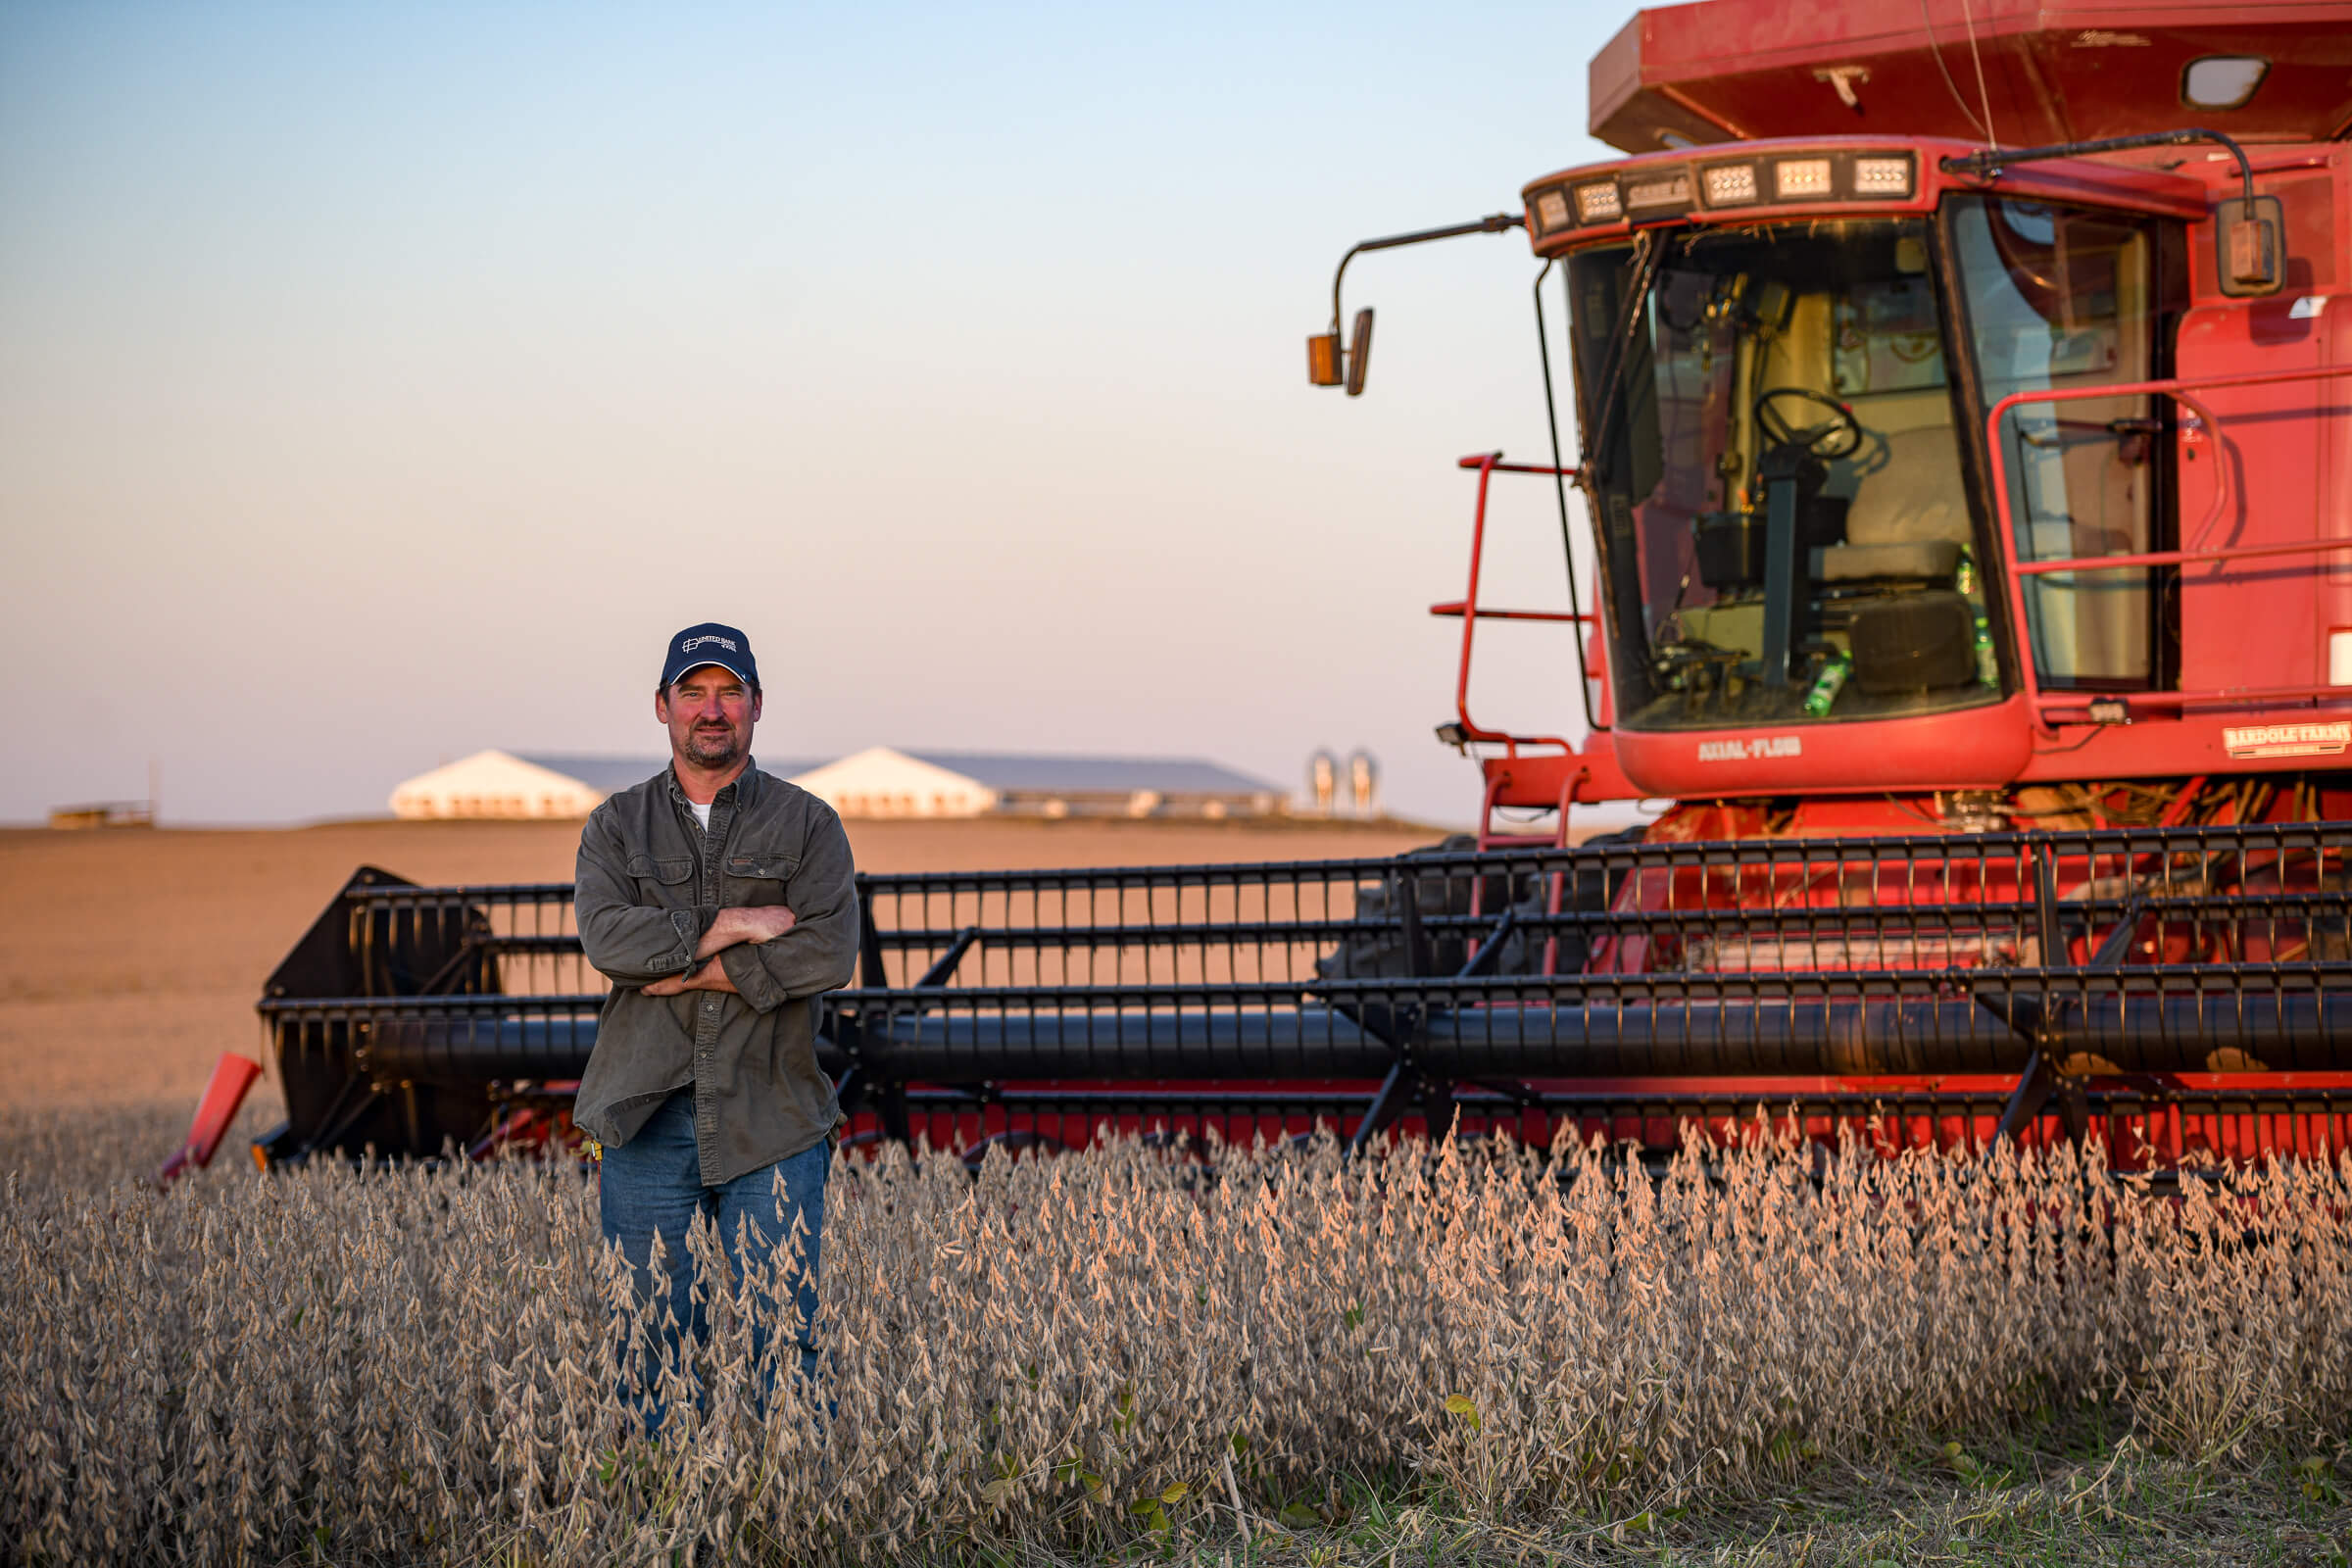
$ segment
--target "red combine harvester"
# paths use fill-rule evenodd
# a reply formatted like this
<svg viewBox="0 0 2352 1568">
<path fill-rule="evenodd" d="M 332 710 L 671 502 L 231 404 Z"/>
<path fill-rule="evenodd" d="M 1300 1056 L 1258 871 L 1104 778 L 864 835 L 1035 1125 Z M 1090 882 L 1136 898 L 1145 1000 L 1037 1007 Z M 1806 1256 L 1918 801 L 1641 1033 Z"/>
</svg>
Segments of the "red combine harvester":
<svg viewBox="0 0 2352 1568">
<path fill-rule="evenodd" d="M 1549 396 L 1545 300 L 1558 279 L 1583 458 L 1531 465 L 1475 457 L 1478 505 L 1462 625 L 1457 712 L 1439 738 L 1478 757 L 1485 784 L 1477 841 L 1393 860 L 867 877 L 860 985 L 810 1004 L 859 1136 L 1072 1144 L 1102 1127 L 1285 1137 L 1322 1124 L 1360 1144 L 1397 1126 L 1598 1137 L 1666 1150 L 1694 1122 L 1722 1139 L 1767 1115 L 1820 1137 L 1858 1127 L 1884 1148 L 2098 1138 L 2119 1167 L 2175 1167 L 2343 1147 L 2352 1117 L 2352 4 L 2274 4 L 2230 19 L 2132 4 L 1791 8 L 1767 0 L 1714 0 L 1640 14 L 1592 64 L 1592 128 L 1629 156 L 1528 183 L 1523 214 L 1368 242 L 1349 252 L 1525 227 Z M 501 1147 L 561 1132 L 593 1038 L 603 982 L 581 962 L 565 887 L 419 888 L 363 870 L 272 977 L 264 1003 L 290 1119 L 256 1148 L 263 1161 Z M 1496 610 L 1481 600 L 1488 495 L 1496 474 L 1546 480 L 1568 541 L 1572 483 L 1593 529 L 1590 606 L 1570 555 L 1566 611 Z M 1585 710 L 1582 742 L 1481 726 L 1466 706 L 1476 632 L 1496 617 L 1564 623 Z M 1344 344 L 1337 278 L 1331 332 L 1309 340 L 1311 379 L 1363 390 L 1371 313 Z M 1577 806 L 1668 800 L 1644 831 L 1570 848 Z M 1498 831 L 1509 814 L 1552 821 L 1538 837 Z"/>
</svg>

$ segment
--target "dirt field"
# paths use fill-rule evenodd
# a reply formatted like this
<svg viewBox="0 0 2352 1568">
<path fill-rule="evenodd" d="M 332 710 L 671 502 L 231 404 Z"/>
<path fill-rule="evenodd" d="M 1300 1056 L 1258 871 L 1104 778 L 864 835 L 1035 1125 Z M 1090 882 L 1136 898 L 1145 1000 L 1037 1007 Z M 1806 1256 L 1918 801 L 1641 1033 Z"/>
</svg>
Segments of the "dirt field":
<svg viewBox="0 0 2352 1568">
<path fill-rule="evenodd" d="M 0 832 L 0 1070 L 18 1111 L 98 1107 L 186 1116 L 221 1051 L 261 1054 L 261 1030 L 252 1008 L 265 978 L 357 865 L 373 864 L 419 882 L 563 881 L 571 878 L 577 823 L 421 823 L 385 821 L 266 831 Z M 858 864 L 869 871 L 1186 862 L 1388 855 L 1434 839 L 1419 829 L 1137 823 L 870 822 L 852 825 Z"/>
</svg>

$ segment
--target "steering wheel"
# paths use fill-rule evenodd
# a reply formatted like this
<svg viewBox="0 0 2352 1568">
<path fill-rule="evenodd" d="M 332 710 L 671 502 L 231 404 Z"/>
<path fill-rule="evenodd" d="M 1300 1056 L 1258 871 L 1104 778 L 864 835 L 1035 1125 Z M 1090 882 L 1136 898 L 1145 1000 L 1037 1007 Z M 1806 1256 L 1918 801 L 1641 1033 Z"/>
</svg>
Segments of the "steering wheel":
<svg viewBox="0 0 2352 1568">
<path fill-rule="evenodd" d="M 1832 461 L 1852 455 L 1863 442 L 1863 431 L 1849 409 L 1830 396 L 1797 385 L 1767 389 L 1753 402 L 1753 417 L 1764 434 L 1776 444 L 1795 446 L 1818 458 Z M 1816 424 L 1792 427 L 1775 405 L 1782 399 L 1798 399 L 1830 410 L 1830 417 Z"/>
</svg>

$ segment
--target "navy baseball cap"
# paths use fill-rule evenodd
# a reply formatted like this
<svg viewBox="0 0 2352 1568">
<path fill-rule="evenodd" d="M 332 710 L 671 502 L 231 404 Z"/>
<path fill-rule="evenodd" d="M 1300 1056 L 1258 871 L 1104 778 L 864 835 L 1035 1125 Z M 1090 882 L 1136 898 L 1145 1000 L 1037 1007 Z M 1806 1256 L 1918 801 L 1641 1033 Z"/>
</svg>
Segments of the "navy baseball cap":
<svg viewBox="0 0 2352 1568">
<path fill-rule="evenodd" d="M 660 686 L 664 691 L 692 668 L 715 664 L 731 671 L 755 691 L 761 689 L 757 667 L 747 637 L 738 629 L 721 624 L 706 622 L 691 626 L 674 635 L 667 647 Z"/>
</svg>

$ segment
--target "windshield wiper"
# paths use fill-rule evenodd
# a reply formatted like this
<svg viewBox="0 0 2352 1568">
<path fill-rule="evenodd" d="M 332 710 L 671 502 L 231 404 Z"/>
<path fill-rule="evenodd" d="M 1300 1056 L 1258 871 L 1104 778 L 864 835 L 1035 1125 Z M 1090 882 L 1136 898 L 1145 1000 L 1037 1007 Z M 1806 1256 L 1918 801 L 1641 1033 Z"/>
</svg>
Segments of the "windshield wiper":
<svg viewBox="0 0 2352 1568">
<path fill-rule="evenodd" d="M 1637 232 L 1634 242 L 1634 275 L 1612 329 L 1610 352 L 1602 376 L 1604 402 L 1594 422 L 1594 433 L 1578 477 L 1587 488 L 1589 501 L 1593 486 L 1608 479 L 1609 456 L 1617 423 L 1627 400 L 1622 375 L 1635 332 L 1639 329 L 1647 300 L 1661 270 L 1666 246 L 1658 241 L 1655 229 Z"/>
</svg>

